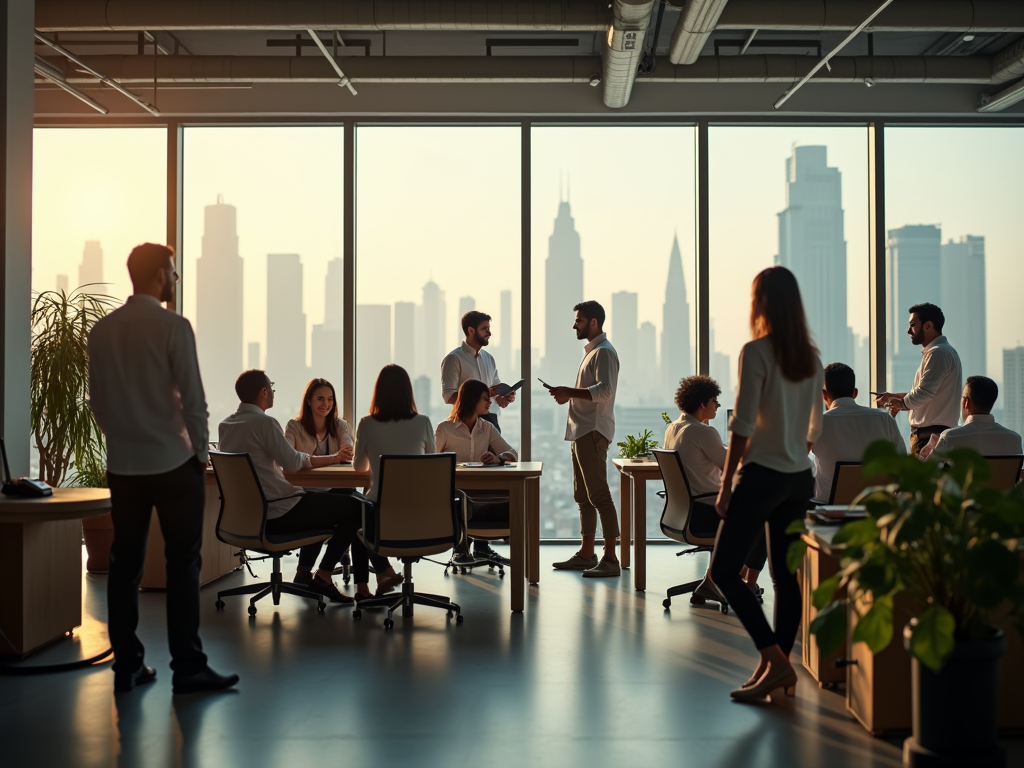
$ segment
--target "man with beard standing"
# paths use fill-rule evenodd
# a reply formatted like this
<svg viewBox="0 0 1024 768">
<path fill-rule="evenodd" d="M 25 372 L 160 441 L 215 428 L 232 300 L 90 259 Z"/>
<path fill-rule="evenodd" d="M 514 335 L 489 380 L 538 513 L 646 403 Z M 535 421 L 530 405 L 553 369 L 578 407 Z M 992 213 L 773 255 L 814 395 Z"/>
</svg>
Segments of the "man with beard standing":
<svg viewBox="0 0 1024 768">
<path fill-rule="evenodd" d="M 914 345 L 923 347 L 921 363 L 915 375 L 913 388 L 909 392 L 893 393 L 883 392 L 875 399 L 878 406 L 888 408 L 894 417 L 900 410 L 910 410 L 909 421 L 911 428 L 910 452 L 917 456 L 933 434 L 938 435 L 958 424 L 960 398 L 963 385 L 961 364 L 958 354 L 942 333 L 945 318 L 940 308 L 934 304 L 923 303 L 911 306 L 908 333 Z"/>
<path fill-rule="evenodd" d="M 491 335 L 490 323 L 491 317 L 483 312 L 472 310 L 464 315 L 461 322 L 466 340 L 457 348 L 444 357 L 441 366 L 441 381 L 443 400 L 448 404 L 454 404 L 460 387 L 467 380 L 477 380 L 483 382 L 490 388 L 490 395 L 501 409 L 507 407 L 515 398 L 514 392 L 504 396 L 497 394 L 497 385 L 501 383 L 494 359 L 483 347 L 488 346 Z M 492 404 L 490 412 L 482 417 L 492 423 L 500 431 L 497 412 Z"/>
</svg>

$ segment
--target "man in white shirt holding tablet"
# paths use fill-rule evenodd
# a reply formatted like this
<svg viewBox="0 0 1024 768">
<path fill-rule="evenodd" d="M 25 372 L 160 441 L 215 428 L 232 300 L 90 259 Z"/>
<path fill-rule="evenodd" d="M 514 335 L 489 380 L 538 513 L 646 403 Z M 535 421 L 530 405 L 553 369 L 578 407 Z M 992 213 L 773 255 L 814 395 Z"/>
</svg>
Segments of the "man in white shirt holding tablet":
<svg viewBox="0 0 1024 768">
<path fill-rule="evenodd" d="M 441 385 L 444 402 L 450 405 L 454 404 L 460 387 L 465 381 L 472 380 L 482 381 L 488 385 L 493 402 L 490 412 L 483 417 L 501 431 L 498 422 L 498 412 L 494 404 L 501 408 L 505 408 L 515 400 L 515 393 L 511 392 L 507 395 L 499 394 L 497 388 L 501 382 L 493 356 L 482 348 L 487 346 L 492 335 L 490 326 L 491 316 L 473 309 L 462 317 L 461 323 L 466 339 L 460 346 L 446 355 L 441 364 Z"/>
<path fill-rule="evenodd" d="M 813 458 L 815 481 L 814 502 L 829 503 L 836 461 L 860 462 L 868 445 L 879 440 L 887 440 L 893 443 L 900 453 L 906 453 L 906 446 L 893 416 L 886 411 L 862 406 L 855 402 L 858 394 L 854 370 L 844 363 L 835 362 L 825 366 L 822 396 L 826 407 L 821 434 L 813 446 Z"/>
</svg>

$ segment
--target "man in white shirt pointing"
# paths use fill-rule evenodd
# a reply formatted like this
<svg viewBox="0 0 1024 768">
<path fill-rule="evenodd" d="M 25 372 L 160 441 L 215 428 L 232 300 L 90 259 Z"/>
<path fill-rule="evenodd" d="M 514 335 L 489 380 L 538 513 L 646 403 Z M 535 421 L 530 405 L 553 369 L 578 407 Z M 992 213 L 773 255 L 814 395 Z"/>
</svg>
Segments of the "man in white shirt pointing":
<svg viewBox="0 0 1024 768">
<path fill-rule="evenodd" d="M 933 434 L 938 434 L 957 425 L 962 384 L 962 370 L 959 356 L 942 333 L 945 319 L 941 309 L 934 304 L 922 303 L 911 307 L 908 333 L 913 344 L 922 347 L 922 360 L 916 373 L 913 387 L 909 392 L 881 393 L 875 401 L 878 405 L 889 409 L 893 416 L 901 410 L 910 410 L 909 421 L 911 428 L 910 452 L 917 456 Z"/>
<path fill-rule="evenodd" d="M 480 311 L 472 310 L 464 315 L 461 321 L 466 340 L 457 348 L 446 355 L 441 364 L 441 375 L 442 395 L 445 402 L 450 405 L 454 404 L 460 387 L 465 381 L 474 380 L 481 381 L 487 384 L 494 404 L 501 408 L 507 407 L 515 398 L 514 391 L 507 396 L 497 395 L 497 385 L 501 383 L 493 356 L 482 348 L 487 346 L 491 337 L 490 316 Z M 498 412 L 492 403 L 491 410 L 483 418 L 500 430 L 498 422 Z"/>
<path fill-rule="evenodd" d="M 606 312 L 597 301 L 586 301 L 575 306 L 576 316 L 573 327 L 579 340 L 586 340 L 585 355 L 579 368 L 575 387 L 554 386 L 548 391 L 559 405 L 569 403 L 565 440 L 571 442 L 575 502 L 579 505 L 582 543 L 580 550 L 569 560 L 552 564 L 555 569 L 583 571 L 585 578 L 620 576 L 620 566 L 614 550 L 619 531 L 617 514 L 607 482 L 607 456 L 609 446 L 614 436 L 614 404 L 619 368 L 618 355 L 602 330 Z M 594 549 L 598 513 L 600 515 L 604 540 L 604 554 L 599 562 Z"/>
<path fill-rule="evenodd" d="M 854 370 L 845 364 L 836 362 L 825 366 L 822 396 L 826 406 L 821 435 L 813 447 L 815 486 L 814 501 L 829 503 L 836 461 L 860 462 L 868 445 L 879 440 L 888 440 L 896 446 L 898 452 L 906 454 L 906 447 L 895 420 L 888 412 L 859 405 L 854 401 L 858 394 Z"/>
</svg>

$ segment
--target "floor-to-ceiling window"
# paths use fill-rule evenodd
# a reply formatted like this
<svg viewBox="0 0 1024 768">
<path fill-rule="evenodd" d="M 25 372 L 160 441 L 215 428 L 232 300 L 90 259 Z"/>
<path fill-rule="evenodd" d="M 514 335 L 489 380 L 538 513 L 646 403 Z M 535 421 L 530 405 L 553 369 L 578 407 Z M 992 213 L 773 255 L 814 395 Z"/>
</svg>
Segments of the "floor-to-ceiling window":
<svg viewBox="0 0 1024 768">
<path fill-rule="evenodd" d="M 249 368 L 264 368 L 276 386 L 276 404 L 270 413 L 283 423 L 298 414 L 305 385 L 311 377 L 327 378 L 335 387 L 340 406 L 342 396 L 343 238 L 343 127 L 194 127 L 185 129 L 183 144 L 183 312 L 195 325 L 200 364 L 210 411 L 211 439 L 216 439 L 217 423 L 233 411 L 238 403 L 233 387 L 237 374 Z"/>
<path fill-rule="evenodd" d="M 1019 432 L 1024 431 L 1024 335 L 1020 307 L 1021 287 L 1024 283 L 1024 219 L 1021 214 L 1020 180 L 1024 177 L 1024 127 L 886 127 L 885 134 L 886 229 L 888 390 L 909 391 L 921 356 L 907 334 L 910 305 L 928 301 L 940 306 L 946 318 L 943 332 L 960 355 L 964 378 L 980 374 L 995 379 L 1001 390 L 994 409 L 997 419 Z M 907 430 L 907 414 L 899 414 L 900 424 Z"/>
<path fill-rule="evenodd" d="M 710 373 L 724 390 L 723 406 L 714 422 L 726 437 L 728 411 L 734 404 L 739 349 L 750 339 L 750 286 L 758 271 L 777 264 L 791 269 L 797 277 L 810 327 L 824 364 L 842 361 L 855 369 L 861 404 L 869 401 L 868 187 L 867 134 L 865 127 L 741 127 L 719 126 L 709 128 L 710 301 Z"/>
<path fill-rule="evenodd" d="M 621 365 L 616 402 L 616 433 L 608 457 L 617 456 L 616 442 L 649 429 L 660 444 L 666 427 L 662 415 L 679 416 L 672 399 L 680 378 L 696 372 L 695 346 L 695 129 L 691 126 L 674 127 L 535 127 L 531 133 L 532 224 L 532 458 L 545 462 L 541 524 L 543 537 L 576 537 L 579 533 L 579 512 L 573 500 L 573 482 L 569 446 L 564 440 L 567 406 L 558 406 L 537 381 L 539 376 L 552 385 L 573 386 L 585 342 L 575 339 L 573 305 L 584 300 L 597 300 L 606 310 L 605 330 L 618 353 Z M 649 488 L 648 536 L 659 536 L 656 488 Z M 614 498 L 618 500 L 618 475 L 608 463 Z"/>
<path fill-rule="evenodd" d="M 413 381 L 417 408 L 436 424 L 452 411 L 442 398 L 440 372 L 443 357 L 464 340 L 460 319 L 472 309 L 491 316 L 492 335 L 487 350 L 494 356 L 501 380 L 512 385 L 525 374 L 520 369 L 521 307 L 520 127 L 497 127 L 366 126 L 356 128 L 356 419 L 367 413 L 379 368 L 393 362 L 407 369 Z M 514 402 L 498 414 L 501 431 L 512 445 L 520 449 L 520 403 Z"/>
</svg>

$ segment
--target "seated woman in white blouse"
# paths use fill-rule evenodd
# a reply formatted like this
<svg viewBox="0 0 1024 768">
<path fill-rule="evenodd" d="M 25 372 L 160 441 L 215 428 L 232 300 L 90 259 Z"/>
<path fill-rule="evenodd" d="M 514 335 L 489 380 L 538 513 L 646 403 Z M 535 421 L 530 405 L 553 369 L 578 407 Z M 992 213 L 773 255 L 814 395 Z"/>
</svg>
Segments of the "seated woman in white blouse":
<svg viewBox="0 0 1024 768">
<path fill-rule="evenodd" d="M 466 380 L 459 388 L 451 415 L 437 426 L 435 433 L 435 445 L 438 452 L 455 452 L 457 462 L 480 462 L 486 464 L 497 464 L 517 460 L 518 454 L 504 439 L 492 423 L 483 417 L 489 412 L 491 401 L 488 385 L 478 380 Z M 486 521 L 496 523 L 496 527 L 507 527 L 509 516 L 507 495 L 499 490 L 492 494 L 503 498 L 501 502 L 487 503 L 487 491 L 473 491 L 473 502 L 469 506 L 469 517 L 478 523 Z M 456 549 L 454 560 L 456 565 L 473 563 L 475 559 L 488 559 L 507 565 L 510 561 L 491 549 L 486 540 L 474 539 L 474 556 L 470 555 L 466 543 L 462 544 Z"/>
<path fill-rule="evenodd" d="M 299 416 L 288 421 L 284 435 L 296 450 L 314 456 L 337 456 L 340 463 L 352 461 L 354 443 L 348 423 L 339 417 L 335 389 L 327 379 L 314 378 L 307 385 L 300 408 Z M 403 581 L 404 577 L 396 573 L 386 558 L 371 552 L 368 557 L 376 576 L 378 594 L 383 594 Z M 312 569 L 322 548 L 322 543 L 301 547 L 294 582 L 307 585 L 312 577 Z M 338 488 L 331 491 L 336 493 L 351 494 L 353 489 Z"/>
</svg>

